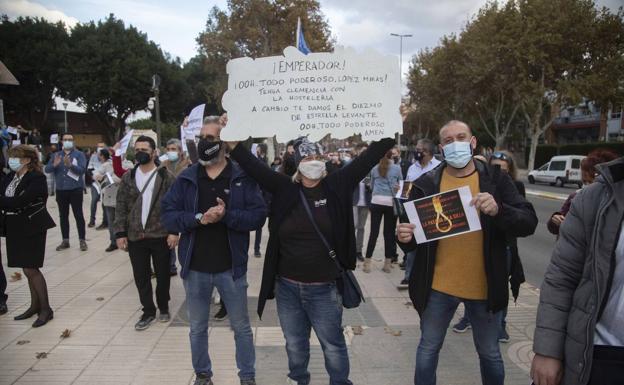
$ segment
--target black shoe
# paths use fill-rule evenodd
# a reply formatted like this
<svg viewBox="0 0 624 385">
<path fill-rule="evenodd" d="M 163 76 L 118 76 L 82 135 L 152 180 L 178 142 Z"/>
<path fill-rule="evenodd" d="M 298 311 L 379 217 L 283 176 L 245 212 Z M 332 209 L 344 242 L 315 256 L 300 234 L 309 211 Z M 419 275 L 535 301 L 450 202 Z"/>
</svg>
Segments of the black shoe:
<svg viewBox="0 0 624 385">
<path fill-rule="evenodd" d="M 50 311 L 47 316 L 42 319 L 40 318 L 37 319 L 32 325 L 33 328 L 37 328 L 42 326 L 46 324 L 51 320 L 53 319 L 53 311 L 50 310 Z"/>
<path fill-rule="evenodd" d="M 358 261 L 363 262 L 364 260 L 364 258 L 361 252 L 357 253 L 356 252 L 356 257 Z"/>
<path fill-rule="evenodd" d="M 407 289 L 409 285 L 409 283 L 407 279 L 403 279 L 398 286 L 399 289 Z"/>
<path fill-rule="evenodd" d="M 30 308 L 23 313 L 14 317 L 14 320 L 18 321 L 21 320 L 29 319 L 30 318 L 38 313 L 38 310 Z"/>
<path fill-rule="evenodd" d="M 405 270 L 406 264 L 405 260 L 404 262 L 403 260 L 400 264 L 399 262 L 399 266 L 401 270 Z"/>
<path fill-rule="evenodd" d="M 170 276 L 172 277 L 177 276 L 177 269 L 172 270 L 170 272 Z"/>
<path fill-rule="evenodd" d="M 104 223 L 100 224 L 100 225 L 96 227 L 96 230 L 103 230 L 108 228 L 108 225 Z"/>
<path fill-rule="evenodd" d="M 88 248 L 87 244 L 85 240 L 80 240 L 80 250 L 83 251 L 87 251 L 88 249 Z"/>
<path fill-rule="evenodd" d="M 145 315 L 145 313 L 135 325 L 135 330 L 139 331 L 147 329 L 150 325 L 155 319 L 156 318 L 152 315 Z"/>
<path fill-rule="evenodd" d="M 211 377 L 207 376 L 209 375 L 205 373 L 198 373 L 194 382 L 193 385 L 213 385 L 213 382 L 211 381 Z"/>
<path fill-rule="evenodd" d="M 8 311 L 8 309 L 6 303 L 0 303 L 0 315 L 3 315 L 7 313 Z"/>
<path fill-rule="evenodd" d="M 61 251 L 69 248 L 70 246 L 70 245 L 69 241 L 65 240 L 63 240 L 60 245 L 56 247 L 56 251 Z"/>
<path fill-rule="evenodd" d="M 255 253 L 254 251 L 254 257 L 257 258 L 261 258 L 262 256 L 261 252 L 260 251 L 256 251 Z"/>
<path fill-rule="evenodd" d="M 95 223 L 93 222 L 89 222 L 88 225 L 89 228 L 91 228 L 95 227 Z"/>
<path fill-rule="evenodd" d="M 117 245 L 113 243 L 112 243 L 104 250 L 107 252 L 111 252 L 118 249 Z"/>
<path fill-rule="evenodd" d="M 222 305 L 220 308 L 220 310 L 214 315 L 213 319 L 216 321 L 223 321 L 227 319 L 227 312 L 226 307 Z"/>
</svg>

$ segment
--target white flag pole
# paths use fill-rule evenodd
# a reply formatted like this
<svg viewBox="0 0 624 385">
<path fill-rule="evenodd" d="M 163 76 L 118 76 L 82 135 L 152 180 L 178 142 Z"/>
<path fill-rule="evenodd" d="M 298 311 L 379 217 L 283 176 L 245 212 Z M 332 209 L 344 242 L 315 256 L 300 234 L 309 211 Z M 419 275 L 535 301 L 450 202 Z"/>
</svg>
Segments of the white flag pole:
<svg viewBox="0 0 624 385">
<path fill-rule="evenodd" d="M 301 21 L 299 16 L 298 18 L 297 24 L 296 37 L 296 46 L 298 50 L 299 48 L 300 33 L 301 29 Z"/>
</svg>

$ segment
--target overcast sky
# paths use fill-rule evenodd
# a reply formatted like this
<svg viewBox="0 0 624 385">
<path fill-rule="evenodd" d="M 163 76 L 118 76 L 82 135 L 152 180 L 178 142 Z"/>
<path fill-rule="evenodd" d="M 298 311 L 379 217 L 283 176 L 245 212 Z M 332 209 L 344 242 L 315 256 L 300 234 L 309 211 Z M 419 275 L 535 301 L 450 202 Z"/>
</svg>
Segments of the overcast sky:
<svg viewBox="0 0 624 385">
<path fill-rule="evenodd" d="M 414 35 L 403 40 L 403 73 L 407 72 L 410 58 L 421 49 L 435 46 L 443 35 L 458 32 L 487 0 L 480 0 L 320 0 L 322 10 L 328 21 L 337 44 L 362 49 L 371 47 L 383 53 L 399 55 L 399 38 L 389 36 L 393 33 Z M 156 0 L 0 0 L 0 14 L 7 14 L 11 19 L 20 16 L 38 16 L 53 21 L 62 20 L 71 26 L 77 23 L 103 19 L 110 13 L 136 27 L 173 56 L 178 56 L 185 62 L 196 54 L 196 37 L 204 28 L 210 9 L 215 5 L 225 10 L 227 0 L 178 0 L 174 1 Z M 596 4 L 614 9 L 622 5 L 623 0 L 596 0 Z"/>
</svg>

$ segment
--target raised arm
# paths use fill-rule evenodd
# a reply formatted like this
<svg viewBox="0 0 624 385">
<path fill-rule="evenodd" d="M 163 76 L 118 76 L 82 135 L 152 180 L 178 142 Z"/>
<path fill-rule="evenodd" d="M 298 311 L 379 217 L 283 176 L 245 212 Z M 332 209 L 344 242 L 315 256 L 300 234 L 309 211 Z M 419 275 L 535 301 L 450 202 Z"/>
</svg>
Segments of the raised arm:
<svg viewBox="0 0 624 385">
<path fill-rule="evenodd" d="M 243 146 L 242 143 L 238 143 L 232 150 L 230 153 L 230 157 L 238 163 L 247 175 L 251 176 L 260 186 L 263 189 L 272 193 L 280 189 L 280 187 L 291 182 L 289 177 L 283 174 L 273 171 L 268 165 L 252 155 L 250 151 Z"/>
<path fill-rule="evenodd" d="M 385 138 L 379 141 L 373 143 L 359 156 L 347 165 L 336 172 L 330 175 L 339 180 L 349 184 L 355 187 L 362 180 L 387 152 L 389 150 L 395 145 L 395 140 L 391 138 Z"/>
</svg>

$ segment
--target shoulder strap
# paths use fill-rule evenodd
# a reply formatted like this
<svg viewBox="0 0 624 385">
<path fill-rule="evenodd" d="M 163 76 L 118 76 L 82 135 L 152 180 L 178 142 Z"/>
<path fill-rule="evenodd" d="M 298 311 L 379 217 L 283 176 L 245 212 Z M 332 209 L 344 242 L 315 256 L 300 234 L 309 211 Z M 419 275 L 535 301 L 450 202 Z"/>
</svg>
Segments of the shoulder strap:
<svg viewBox="0 0 624 385">
<path fill-rule="evenodd" d="M 329 252 L 329 256 L 336 264 L 338 268 L 342 273 L 343 269 L 336 257 L 335 251 L 330 245 L 326 238 L 322 233 L 319 228 L 313 216 L 307 200 L 304 194 L 302 189 L 300 187 L 299 192 L 300 198 L 308 217 L 316 232 L 319 237 L 328 250 Z"/>
</svg>

